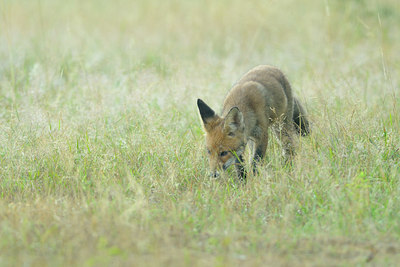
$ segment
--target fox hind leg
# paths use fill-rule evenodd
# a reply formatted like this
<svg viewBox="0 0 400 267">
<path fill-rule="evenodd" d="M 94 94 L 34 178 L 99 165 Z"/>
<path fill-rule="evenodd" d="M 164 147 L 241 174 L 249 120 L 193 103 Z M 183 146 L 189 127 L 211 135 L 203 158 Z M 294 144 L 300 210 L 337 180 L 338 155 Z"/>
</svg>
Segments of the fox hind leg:
<svg viewBox="0 0 400 267">
<path fill-rule="evenodd" d="M 293 117 L 294 127 L 298 134 L 302 136 L 306 136 L 307 135 L 311 132 L 310 128 L 310 124 L 305 111 L 303 107 L 297 98 L 294 98 L 293 115 Z"/>
<path fill-rule="evenodd" d="M 257 172 L 257 164 L 265 157 L 266 151 L 268 144 L 268 131 L 266 131 L 260 136 L 262 137 L 258 140 L 254 142 L 252 152 L 251 150 L 252 156 L 253 173 L 256 174 Z"/>
<path fill-rule="evenodd" d="M 275 134 L 279 140 L 282 146 L 283 152 L 285 159 L 286 163 L 291 163 L 295 155 L 296 151 L 296 140 L 294 134 L 296 132 L 292 121 L 288 120 L 283 120 L 280 124 L 275 126 L 274 129 Z"/>
</svg>

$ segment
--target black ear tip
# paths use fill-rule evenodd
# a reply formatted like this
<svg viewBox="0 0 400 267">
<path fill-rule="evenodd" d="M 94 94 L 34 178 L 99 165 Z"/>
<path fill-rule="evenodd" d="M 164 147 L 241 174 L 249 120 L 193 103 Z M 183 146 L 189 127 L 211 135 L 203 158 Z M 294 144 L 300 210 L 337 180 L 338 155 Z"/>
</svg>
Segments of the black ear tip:
<svg viewBox="0 0 400 267">
<path fill-rule="evenodd" d="M 197 106 L 202 109 L 210 109 L 209 107 L 203 100 L 199 99 L 197 101 Z"/>
<path fill-rule="evenodd" d="M 215 112 L 204 102 L 200 99 L 198 99 L 197 102 L 198 108 L 200 112 L 201 116 L 203 120 L 203 121 L 208 118 L 215 116 Z"/>
</svg>

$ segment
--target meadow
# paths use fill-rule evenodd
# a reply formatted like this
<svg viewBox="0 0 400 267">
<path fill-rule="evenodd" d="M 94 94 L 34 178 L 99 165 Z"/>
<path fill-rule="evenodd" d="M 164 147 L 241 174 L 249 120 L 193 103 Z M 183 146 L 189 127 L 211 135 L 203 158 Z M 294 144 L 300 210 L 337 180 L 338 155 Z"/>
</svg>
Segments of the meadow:
<svg viewBox="0 0 400 267">
<path fill-rule="evenodd" d="M 389 266 L 400 263 L 400 90 L 400 5 L 397 0 L 299 0 L 241 1 L 237 0 L 149 1 L 107 0 L 69 1 L 47 0 L 1 0 L 0 5 L 0 266 L 338 266 L 368 265 Z M 245 185 L 237 185 L 233 171 L 218 180 L 210 179 L 202 129 L 196 104 L 199 97 L 218 110 L 231 86 L 249 69 L 260 64 L 279 66 L 287 76 L 295 93 L 307 109 L 312 126 L 312 135 L 299 139 L 299 150 L 292 168 L 283 165 L 280 145 L 273 138 L 258 174 L 250 177 Z"/>
</svg>

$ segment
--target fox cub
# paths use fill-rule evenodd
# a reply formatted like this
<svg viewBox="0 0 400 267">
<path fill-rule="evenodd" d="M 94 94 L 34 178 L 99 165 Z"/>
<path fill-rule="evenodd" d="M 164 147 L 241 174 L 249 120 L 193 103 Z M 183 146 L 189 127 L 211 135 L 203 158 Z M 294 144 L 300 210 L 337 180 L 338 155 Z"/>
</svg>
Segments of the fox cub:
<svg viewBox="0 0 400 267">
<path fill-rule="evenodd" d="M 243 163 L 243 153 L 248 143 L 250 149 L 254 172 L 256 170 L 256 164 L 264 157 L 268 143 L 268 129 L 271 125 L 282 145 L 285 158 L 290 162 L 295 153 L 296 146 L 295 133 L 306 136 L 310 131 L 309 122 L 303 108 L 297 99 L 293 97 L 291 87 L 285 75 L 277 68 L 265 65 L 261 65 L 250 70 L 235 84 L 226 97 L 223 104 L 221 115 L 217 115 L 207 104 L 200 99 L 196 100 L 206 135 L 206 145 L 212 177 L 217 177 L 220 170 L 225 170 L 232 165 L 235 165 L 239 179 L 244 180 L 246 175 Z"/>
</svg>

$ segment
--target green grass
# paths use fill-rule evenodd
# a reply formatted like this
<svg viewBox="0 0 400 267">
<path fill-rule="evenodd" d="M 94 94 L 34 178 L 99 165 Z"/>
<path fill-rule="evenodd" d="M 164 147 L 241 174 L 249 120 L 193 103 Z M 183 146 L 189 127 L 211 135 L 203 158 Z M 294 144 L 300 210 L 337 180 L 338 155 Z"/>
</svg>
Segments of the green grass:
<svg viewBox="0 0 400 267">
<path fill-rule="evenodd" d="M 396 265 L 400 259 L 400 120 L 399 116 L 400 58 L 400 7 L 396 0 L 308 1 L 177 1 L 100 1 L 2 0 L 0 7 L 0 265 L 51 266 L 119 266 L 168 265 L 172 266 L 281 265 Z M 247 70 L 259 64 L 276 65 L 286 73 L 296 94 L 308 109 L 313 131 L 309 137 L 300 139 L 300 148 L 292 170 L 282 165 L 280 146 L 273 139 L 258 175 L 250 177 L 246 185 L 240 186 L 234 182 L 232 173 L 222 180 L 209 180 L 201 125 L 195 99 L 202 98 L 214 108 L 221 107 L 226 92 Z"/>
</svg>

